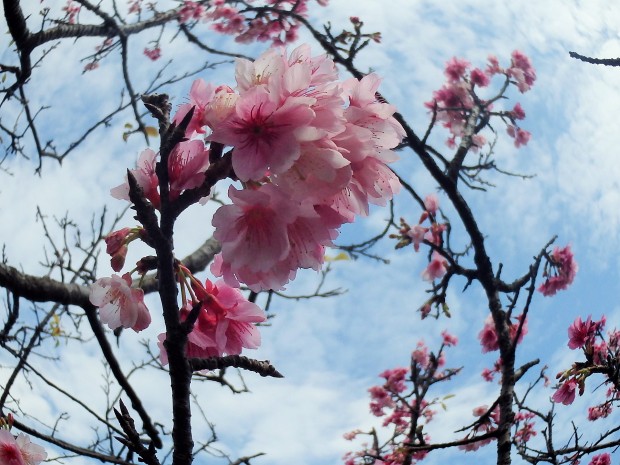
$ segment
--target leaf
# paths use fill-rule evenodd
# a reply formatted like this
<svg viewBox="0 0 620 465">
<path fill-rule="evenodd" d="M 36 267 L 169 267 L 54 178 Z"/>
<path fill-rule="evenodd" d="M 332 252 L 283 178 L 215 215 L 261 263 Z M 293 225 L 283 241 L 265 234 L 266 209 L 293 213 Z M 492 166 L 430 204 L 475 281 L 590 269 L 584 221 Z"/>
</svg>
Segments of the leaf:
<svg viewBox="0 0 620 465">
<path fill-rule="evenodd" d="M 152 126 L 146 126 L 145 129 L 146 134 L 151 137 L 158 137 L 159 135 L 158 129 Z"/>
<path fill-rule="evenodd" d="M 122 136 L 123 139 L 126 143 L 130 134 L 130 132 L 124 132 Z"/>
<path fill-rule="evenodd" d="M 125 123 L 124 127 L 127 129 L 132 129 L 133 127 L 131 123 Z"/>
<path fill-rule="evenodd" d="M 330 261 L 335 261 L 350 260 L 350 258 L 348 254 L 344 252 L 340 252 L 340 253 L 335 256 L 336 257 L 325 256 L 325 261 L 332 262 Z"/>
</svg>

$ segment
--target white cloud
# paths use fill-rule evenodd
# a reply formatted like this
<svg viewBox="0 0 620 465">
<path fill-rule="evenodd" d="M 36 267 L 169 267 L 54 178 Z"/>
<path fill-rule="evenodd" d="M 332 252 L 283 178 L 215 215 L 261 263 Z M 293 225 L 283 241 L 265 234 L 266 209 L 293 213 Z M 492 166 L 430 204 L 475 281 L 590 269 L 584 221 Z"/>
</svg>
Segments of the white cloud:
<svg viewBox="0 0 620 465">
<path fill-rule="evenodd" d="M 348 16 L 358 14 L 369 32 L 382 31 L 383 41 L 360 53 L 360 69 L 373 68 L 384 77 L 381 90 L 409 119 L 416 130 L 423 133 L 429 120 L 423 104 L 443 82 L 443 63 L 455 54 L 482 66 L 489 52 L 506 61 L 515 47 L 532 56 L 539 81 L 529 94 L 510 96 L 522 102 L 528 116 L 523 126 L 534 134 L 526 149 L 516 150 L 498 122 L 497 160 L 510 171 L 537 174 L 533 180 L 492 176 L 498 187 L 486 193 L 467 192 L 496 261 L 504 261 L 506 278 L 524 273 L 531 258 L 553 234 L 560 233 L 559 243 L 572 242 L 582 269 L 572 290 L 554 300 L 535 297 L 523 358 L 539 356 L 551 365 L 550 373 L 570 365 L 573 354 L 566 347 L 566 328 L 578 312 L 618 311 L 613 293 L 618 277 L 618 235 L 620 227 L 616 125 L 620 94 L 616 86 L 619 70 L 584 64 L 568 58 L 568 50 L 610 58 L 620 55 L 616 22 L 620 7 L 610 2 L 594 1 L 500 2 L 488 0 L 453 2 L 395 0 L 388 9 L 379 1 L 356 2 L 332 0 L 331 8 L 317 11 L 337 29 L 348 26 Z M 386 368 L 404 365 L 417 340 L 423 338 L 431 347 L 439 341 L 439 329 L 447 326 L 462 342 L 447 358 L 467 367 L 460 379 L 440 393 L 457 393 L 433 428 L 437 438 L 447 438 L 471 416 L 471 409 L 483 402 L 491 403 L 496 385 L 480 383 L 477 371 L 493 362 L 493 354 L 482 358 L 476 337 L 486 314 L 483 294 L 474 286 L 462 295 L 456 285 L 448 296 L 453 318 L 421 322 L 416 311 L 427 297 L 420 276 L 427 256 L 409 250 L 393 251 L 389 242 L 378 250 L 391 261 L 390 266 L 367 260 L 337 262 L 326 287 L 347 287 L 350 292 L 338 298 L 301 301 L 275 300 L 273 327 L 263 329 L 264 345 L 255 357 L 268 358 L 287 376 L 284 380 L 260 379 L 252 373 L 245 377 L 253 393 L 236 397 L 220 386 L 197 387 L 209 419 L 215 422 L 224 447 L 234 455 L 268 452 L 268 457 L 255 462 L 335 463 L 351 445 L 340 437 L 349 429 L 375 424 L 367 409 L 367 388 L 378 381 L 377 374 Z M 133 166 L 144 142 L 133 136 L 126 145 L 121 138 L 125 116 L 94 135 L 60 166 L 48 160 L 41 178 L 32 175 L 32 161 L 12 161 L 13 178 L 2 174 L 0 238 L 12 263 L 21 264 L 28 273 L 41 273 L 41 225 L 34 222 L 37 204 L 51 217 L 68 214 L 87 229 L 92 214 L 106 203 L 114 213 L 124 207 L 124 202 L 110 201 L 108 189 L 122 182 L 125 168 Z M 49 57 L 44 73 L 35 73 L 28 90 L 39 105 L 59 98 L 65 106 L 41 115 L 48 133 L 70 140 L 75 127 L 117 105 L 119 70 L 117 62 L 103 63 L 100 69 L 81 77 L 78 61 L 98 43 L 94 39 L 83 46 L 65 45 Z M 49 366 L 49 376 L 73 387 L 77 395 L 89 398 L 101 383 L 102 367 L 92 361 L 93 346 L 86 351 L 57 349 L 64 359 Z M 86 415 L 37 382 L 34 391 L 20 385 L 21 401 L 49 420 L 61 409 L 71 410 L 70 430 L 83 442 L 93 437 L 87 428 L 79 428 Z M 155 418 L 165 419 L 169 416 L 168 384 L 164 374 L 152 371 L 136 375 L 133 380 Z M 182 257 L 209 235 L 212 206 L 193 209 L 181 220 L 176 251 Z M 436 188 L 414 154 L 403 151 L 398 170 L 423 196 Z M 127 368 L 140 353 L 138 338 L 154 338 L 161 319 L 153 302 L 154 327 L 138 336 L 127 330 L 118 349 Z M 386 210 L 375 209 L 367 219 L 343 232 L 343 240 L 354 240 L 382 228 Z M 196 50 L 182 47 L 179 40 L 164 52 L 176 55 L 189 70 Z M 396 211 L 414 222 L 421 212 L 401 194 Z M 312 289 L 318 276 L 307 271 L 291 289 L 291 294 Z M 154 68 L 148 65 L 131 69 L 138 87 L 148 81 Z M 561 422 L 580 417 L 588 400 L 582 399 L 577 413 L 569 409 L 559 411 Z M 233 82 L 223 71 L 206 75 L 206 80 Z M 438 128 L 433 143 L 442 150 L 445 134 Z M 458 232 L 457 218 L 445 208 Z M 197 438 L 206 436 L 206 430 L 198 426 Z M 98 391 L 94 404 L 105 402 Z M 541 406 L 549 393 L 540 395 Z"/>
</svg>

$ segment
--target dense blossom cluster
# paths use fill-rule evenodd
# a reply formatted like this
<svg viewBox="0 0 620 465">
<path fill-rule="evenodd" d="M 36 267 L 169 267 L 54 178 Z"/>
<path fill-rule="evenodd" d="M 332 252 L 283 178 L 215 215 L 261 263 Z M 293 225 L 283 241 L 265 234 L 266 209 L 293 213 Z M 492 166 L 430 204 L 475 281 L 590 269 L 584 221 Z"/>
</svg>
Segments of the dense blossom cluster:
<svg viewBox="0 0 620 465">
<path fill-rule="evenodd" d="M 545 296 L 552 296 L 560 290 L 566 290 L 572 283 L 578 270 L 578 266 L 569 244 L 563 248 L 555 247 L 553 251 L 548 258 L 542 275 L 546 278 L 544 283 L 537 289 Z"/>
<path fill-rule="evenodd" d="M 516 50 L 512 52 L 510 67 L 504 68 L 500 67 L 498 59 L 494 56 L 489 56 L 487 67 L 483 70 L 479 68 L 472 68 L 471 63 L 466 60 L 455 57 L 447 62 L 444 73 L 448 81 L 441 88 L 433 93 L 433 99 L 425 104 L 428 109 L 434 113 L 436 121 L 441 123 L 451 134 L 447 141 L 447 145 L 452 148 L 456 147 L 467 133 L 471 131 L 471 143 L 472 150 L 476 151 L 485 145 L 486 139 L 483 135 L 473 129 L 483 119 L 493 115 L 501 117 L 506 122 L 508 135 L 513 138 L 516 148 L 526 144 L 531 137 L 530 133 L 520 128 L 516 121 L 525 119 L 525 112 L 518 102 L 511 111 L 493 112 L 493 103 L 502 97 L 508 84 L 514 84 L 521 93 L 528 91 L 535 82 L 536 74 L 528 57 L 521 52 Z M 492 79 L 495 75 L 503 75 L 506 81 L 503 88 L 497 96 L 486 100 L 480 98 L 476 89 L 488 87 Z M 478 114 L 472 124 L 469 120 L 474 110 Z"/>
<path fill-rule="evenodd" d="M 572 404 L 576 398 L 576 394 L 583 395 L 586 379 L 597 372 L 605 376 L 605 382 L 609 385 L 605 401 L 599 405 L 590 407 L 588 411 L 588 419 L 592 421 L 606 417 L 612 412 L 612 404 L 620 399 L 620 370 L 617 363 L 620 358 L 620 331 L 615 329 L 607 332 L 606 338 L 604 332 L 606 321 L 604 316 L 598 321 L 592 321 L 591 315 L 584 321 L 579 316 L 568 329 L 568 347 L 573 350 L 580 349 L 585 357 L 585 362 L 576 362 L 567 370 L 556 375 L 561 383 L 552 397 L 552 401 L 566 405 Z"/>
<path fill-rule="evenodd" d="M 345 465 L 362 465 L 371 459 L 384 465 L 401 465 L 405 463 L 413 464 L 425 458 L 428 453 L 425 449 L 415 450 L 415 446 L 428 444 L 430 440 L 428 434 L 423 433 L 424 426 L 434 419 L 436 412 L 432 406 L 445 406 L 442 399 L 434 399 L 429 402 L 424 398 L 431 384 L 449 379 L 459 371 L 445 368 L 445 357 L 444 348 L 456 345 L 459 339 L 444 330 L 442 344 L 437 354 L 430 351 L 424 342 L 419 341 L 411 356 L 411 363 L 409 368 L 402 367 L 386 370 L 379 375 L 384 380 L 383 384 L 369 388 L 371 413 L 377 417 L 383 418 L 382 426 L 391 429 L 391 433 L 387 441 L 379 441 L 378 434 L 374 429 L 369 432 L 355 430 L 345 434 L 345 439 L 352 440 L 359 436 L 371 436 L 373 447 L 363 443 L 361 451 L 347 453 L 343 458 Z M 413 436 L 411 431 L 417 431 Z"/>
<path fill-rule="evenodd" d="M 248 0 L 244 2 L 239 1 L 213 0 L 208 3 L 190 0 L 178 0 L 178 20 L 182 23 L 196 22 L 198 21 L 210 23 L 213 30 L 223 34 L 234 35 L 236 41 L 245 43 L 271 41 L 275 45 L 283 45 L 294 41 L 298 38 L 299 22 L 292 16 L 280 13 L 279 10 L 306 18 L 308 10 L 308 0 Z M 150 8 L 149 3 L 142 0 L 128 0 L 128 13 L 141 13 L 144 7 Z M 320 6 L 327 6 L 329 0 L 315 0 Z M 250 16 L 247 6 L 260 8 Z"/>
<path fill-rule="evenodd" d="M 374 73 L 362 78 L 338 82 L 335 64 L 325 56 L 311 58 L 309 46 L 300 46 L 287 57 L 279 50 L 270 50 L 254 61 L 238 60 L 236 70 L 237 92 L 227 86 L 216 87 L 199 80 L 192 86 L 189 103 L 180 107 L 175 117 L 178 122 L 193 108 L 193 115 L 188 128 L 188 138 L 206 134 L 209 142 L 232 147 L 232 168 L 243 187 L 231 186 L 228 193 L 232 203 L 219 208 L 212 221 L 216 229 L 214 236 L 222 244 L 222 251 L 211 270 L 233 287 L 243 283 L 253 290 L 280 289 L 302 268 L 319 269 L 323 263 L 325 246 L 331 246 L 341 224 L 352 222 L 357 215 L 367 215 L 371 204 L 384 205 L 399 190 L 400 182 L 386 164 L 397 159 L 391 150 L 403 139 L 404 131 L 392 116 L 395 107 L 377 101 L 375 96 L 380 80 Z"/>
<path fill-rule="evenodd" d="M 370 204 L 384 205 L 400 188 L 399 180 L 386 164 L 396 159 L 392 149 L 403 139 L 404 131 L 392 116 L 395 107 L 377 101 L 375 96 L 380 80 L 375 74 L 338 83 L 335 64 L 325 56 L 311 58 L 309 46 L 300 46 L 288 56 L 278 50 L 270 50 L 254 61 L 238 60 L 236 70 L 237 90 L 224 85 L 216 87 L 200 79 L 193 83 L 187 104 L 180 105 L 173 119 L 175 124 L 186 123 L 186 139 L 175 146 L 167 158 L 168 202 L 175 202 L 184 192 L 204 186 L 213 150 L 219 162 L 223 156 L 229 157 L 234 179 L 241 181 L 241 186 L 229 186 L 230 204 L 221 206 L 213 216 L 214 236 L 221 244 L 221 253 L 216 256 L 211 271 L 224 280 L 201 284 L 180 261 L 175 265 L 182 296 L 180 318 L 183 322 L 194 309 L 199 309 L 187 347 L 188 357 L 205 357 L 239 354 L 243 348 L 256 348 L 260 343 L 260 335 L 255 325 L 265 320 L 264 312 L 246 299 L 237 288 L 243 283 L 253 290 L 280 289 L 302 268 L 319 269 L 323 263 L 325 247 L 332 245 L 342 224 L 352 222 L 357 215 L 368 215 Z M 124 327 L 140 331 L 150 324 L 150 314 L 144 303 L 142 290 L 132 287 L 131 273 L 143 275 L 157 265 L 145 256 L 131 272 L 97 280 L 91 287 L 90 302 L 99 307 L 101 320 L 113 329 Z M 129 170 L 144 197 L 156 210 L 161 208 L 161 185 L 156 171 L 161 155 L 147 148 L 140 154 L 136 169 Z M 137 239 L 150 243 L 144 227 L 117 230 L 106 238 L 106 251 L 111 257 L 112 268 L 119 273 L 124 266 L 129 244 Z M 110 191 L 115 198 L 130 200 L 130 186 L 128 180 Z M 162 362 L 166 364 L 165 333 L 159 336 Z M 233 150 L 221 156 L 226 146 Z"/>
</svg>

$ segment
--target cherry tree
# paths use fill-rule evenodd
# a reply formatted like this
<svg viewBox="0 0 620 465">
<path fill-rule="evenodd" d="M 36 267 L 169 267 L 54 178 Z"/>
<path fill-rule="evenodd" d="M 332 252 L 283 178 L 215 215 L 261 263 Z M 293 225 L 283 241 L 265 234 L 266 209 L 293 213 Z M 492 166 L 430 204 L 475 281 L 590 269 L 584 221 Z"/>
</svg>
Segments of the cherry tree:
<svg viewBox="0 0 620 465">
<path fill-rule="evenodd" d="M 478 62 L 462 57 L 446 57 L 443 82 L 418 105 L 427 117 L 424 126 L 412 123 L 380 87 L 389 79 L 358 65 L 361 56 L 381 42 L 381 33 L 367 30 L 363 18 L 351 16 L 347 24 L 318 26 L 312 17 L 329 2 L 211 0 L 164 2 L 71 0 L 62 5 L 4 0 L 4 16 L 13 41 L 9 60 L 2 64 L 2 167 L 9 177 L 15 158 L 29 159 L 36 177 L 80 154 L 98 133 L 117 131 L 128 147 L 140 147 L 137 159 L 125 162 L 125 171 L 109 173 L 111 197 L 128 208 L 112 218 L 105 210 L 93 217 L 88 235 L 68 216 L 50 221 L 43 210 L 36 211 L 47 245 L 40 276 L 20 266 L 18 258 L 4 256 L 0 269 L 6 312 L 0 337 L 8 368 L 0 398 L 0 463 L 34 465 L 48 458 L 86 457 L 108 463 L 189 464 L 207 453 L 235 464 L 260 462 L 261 451 L 242 457 L 223 449 L 196 393 L 202 383 L 217 383 L 235 393 L 247 391 L 253 376 L 267 377 L 275 384 L 283 375 L 276 364 L 250 355 L 268 337 L 271 302 L 336 297 L 338 290 L 328 290 L 331 248 L 358 260 L 384 260 L 372 247 L 390 243 L 401 256 L 421 254 L 426 265 L 415 273 L 416 286 L 427 288 L 427 298 L 417 303 L 410 319 L 435 320 L 441 343 L 435 349 L 422 341 L 404 350 L 407 366 L 382 368 L 379 384 L 369 388 L 371 415 L 382 419 L 380 426 L 343 433 L 352 446 L 343 459 L 345 464 L 410 464 L 432 459 L 440 450 L 454 448 L 466 454 L 493 447 L 498 462 L 611 464 L 610 451 L 620 445 L 615 428 L 603 429 L 596 438 L 585 436 L 575 423 L 569 436 L 556 434 L 555 412 L 572 404 L 596 379 L 607 391 L 605 400 L 588 408 L 590 422 L 609 417 L 618 398 L 618 331 L 605 332 L 606 318 L 578 317 L 567 330 L 568 348 L 584 353 L 557 375 L 539 367 L 542 359 L 520 356 L 537 303 L 570 288 L 579 269 L 571 247 L 554 236 L 539 244 L 526 268 L 510 276 L 486 241 L 495 232 L 483 229 L 470 197 L 507 176 L 526 180 L 529 175 L 500 167 L 496 141 L 507 140 L 517 149 L 526 149 L 533 136 L 520 95 L 537 90 L 535 64 L 520 50 Z M 475 335 L 482 353 L 498 354 L 493 365 L 484 368 L 481 377 L 497 386 L 492 403 L 473 406 L 449 440 L 434 439 L 431 425 L 450 412 L 451 395 L 437 395 L 437 388 L 457 381 L 463 367 L 447 367 L 458 338 L 440 326 L 452 316 L 452 289 L 463 283 L 466 291 L 483 293 L 486 317 Z M 62 101 L 50 108 L 36 93 L 37 71 L 68 43 L 90 40 L 92 53 L 82 57 L 80 78 L 87 82 L 109 62 L 118 67 L 120 97 L 106 96 L 102 108 L 86 113 L 77 131 L 55 134 L 46 124 L 48 115 L 63 114 Z M 69 362 L 73 352 L 92 346 L 104 361 L 103 403 L 97 407 L 48 376 L 45 364 Z M 25 401 L 28 382 L 34 391 L 43 386 L 87 413 L 94 426 L 90 444 L 71 439 L 72 425 L 61 411 L 50 425 Z M 342 227 L 370 214 L 373 208 L 385 208 L 385 226 L 371 237 L 348 243 L 338 240 Z M 210 222 L 214 233 L 186 257 L 176 254 L 185 237 L 178 231 L 181 218 L 189 218 L 194 232 Z M 397 166 L 398 157 L 414 157 L 436 190 L 422 193 Z M 167 413 L 144 402 L 145 381 L 169 385 Z M 286 292 L 301 270 L 318 271 L 317 289 L 301 296 Z M 139 357 L 129 360 L 119 343 L 154 330 L 155 338 L 143 340 Z M 166 59 L 167 50 L 179 41 L 207 60 Z M 211 436 L 196 442 L 196 416 L 202 416 Z M 234 71 L 221 81 L 220 64 L 234 58 Z M 219 46 L 227 35 L 248 48 Z M 168 93 L 180 85 L 188 92 L 174 101 Z M 295 43 L 301 34 L 313 39 L 313 45 Z M 548 410 L 540 409 L 540 396 L 549 398 Z M 238 369 L 239 377 L 231 380 L 231 368 Z"/>
</svg>

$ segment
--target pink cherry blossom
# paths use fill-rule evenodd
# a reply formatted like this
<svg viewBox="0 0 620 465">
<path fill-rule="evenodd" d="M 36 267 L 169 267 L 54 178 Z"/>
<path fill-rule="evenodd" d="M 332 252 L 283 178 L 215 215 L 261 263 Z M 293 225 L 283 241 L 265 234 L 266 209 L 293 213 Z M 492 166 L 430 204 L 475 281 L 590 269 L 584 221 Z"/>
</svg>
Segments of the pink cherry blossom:
<svg viewBox="0 0 620 465">
<path fill-rule="evenodd" d="M 207 106 L 214 97 L 215 90 L 212 84 L 206 82 L 202 79 L 197 79 L 192 84 L 189 94 L 189 103 L 180 105 L 172 121 L 178 125 L 193 107 L 192 118 L 187 126 L 186 133 L 189 138 L 197 133 L 200 134 L 205 134 L 204 125 L 204 117 Z"/>
<path fill-rule="evenodd" d="M 129 171 L 136 180 L 143 192 L 145 197 L 157 208 L 160 206 L 160 199 L 158 191 L 158 179 L 155 171 L 155 167 L 157 155 L 152 149 L 145 149 L 140 155 L 137 164 L 137 169 Z M 129 201 L 129 184 L 126 182 L 110 190 L 110 192 L 113 198 Z"/>
<path fill-rule="evenodd" d="M 202 117 L 202 121 L 203 125 L 207 125 L 211 128 L 215 127 L 230 116 L 234 112 L 236 103 L 240 95 L 227 85 L 223 85 L 215 88 L 215 93 L 204 109 Z"/>
<path fill-rule="evenodd" d="M 127 239 L 130 234 L 135 231 L 131 228 L 124 228 L 110 234 L 105 238 L 106 246 L 106 251 L 111 257 L 111 264 L 112 268 L 115 272 L 119 272 L 123 268 L 128 250 Z"/>
<path fill-rule="evenodd" d="M 260 344 L 260 334 L 255 324 L 265 320 L 265 315 L 263 310 L 253 303 L 248 301 L 239 290 L 226 285 L 223 281 L 219 281 L 214 284 L 208 281 L 200 293 L 196 287 L 195 292 L 202 302 L 202 306 L 193 330 L 188 337 L 187 356 L 203 358 L 240 354 L 243 348 L 256 349 Z M 159 335 L 160 356 L 163 364 L 167 364 L 167 356 L 164 345 L 166 334 Z M 181 319 L 185 320 L 191 309 L 190 304 L 181 310 Z"/>
<path fill-rule="evenodd" d="M 588 408 L 588 421 L 595 421 L 601 418 L 605 418 L 610 415 L 612 411 L 612 407 L 610 403 L 601 404 L 603 405 Z"/>
<path fill-rule="evenodd" d="M 219 279 L 215 284 L 207 280 L 204 288 L 194 287 L 197 296 L 203 304 L 192 332 L 188 335 L 187 357 L 199 357 L 203 358 L 226 355 L 239 355 L 243 349 L 255 349 L 259 347 L 261 341 L 259 329 L 254 325 L 266 320 L 264 311 L 254 303 L 248 301 L 239 290 L 231 287 Z M 167 357 L 163 344 L 166 334 L 159 336 L 162 363 L 167 363 Z M 182 309 L 181 317 L 183 321 L 191 309 L 188 304 L 188 308 Z"/>
<path fill-rule="evenodd" d="M 414 226 L 405 233 L 411 240 L 415 251 L 418 252 L 420 245 L 424 239 L 426 234 L 429 229 L 418 224 Z"/>
<path fill-rule="evenodd" d="M 105 240 L 106 246 L 106 253 L 112 256 L 116 254 L 121 248 L 125 244 L 125 240 L 132 230 L 132 229 L 127 227 L 120 230 L 115 231 L 106 236 Z"/>
<path fill-rule="evenodd" d="M 428 348 L 423 341 L 419 341 L 416 346 L 416 349 L 412 353 L 411 357 L 413 362 L 414 362 L 423 370 L 427 368 L 430 362 L 430 357 Z"/>
<path fill-rule="evenodd" d="M 152 48 L 145 48 L 143 52 L 145 56 L 147 56 L 150 60 L 155 61 L 161 58 L 161 51 L 160 47 L 156 47 Z"/>
<path fill-rule="evenodd" d="M 380 386 L 374 386 L 370 388 L 369 387 L 368 391 L 371 397 L 370 408 L 372 414 L 376 416 L 385 416 L 384 408 L 394 408 L 395 404 L 393 400 L 388 392 L 384 387 Z"/>
<path fill-rule="evenodd" d="M 528 442 L 532 437 L 537 435 L 537 431 L 534 430 L 534 424 L 529 421 L 524 422 L 522 427 L 517 430 L 514 437 L 517 442 L 524 444 Z"/>
<path fill-rule="evenodd" d="M 4 465 L 26 465 L 26 462 L 23 457 L 20 449 L 13 435 L 7 429 L 0 429 L 0 462 Z"/>
<path fill-rule="evenodd" d="M 552 397 L 552 400 L 557 403 L 561 403 L 565 405 L 569 405 L 572 404 L 575 398 L 575 391 L 578 385 L 577 380 L 573 378 L 570 378 L 561 385 L 556 391 Z"/>
<path fill-rule="evenodd" d="M 466 60 L 455 57 L 452 57 L 446 64 L 444 73 L 450 81 L 459 81 L 464 77 L 467 70 L 471 64 Z"/>
<path fill-rule="evenodd" d="M 300 155 L 300 143 L 305 139 L 303 131 L 314 118 L 314 113 L 310 108 L 308 99 L 303 97 L 291 97 L 282 104 L 273 100 L 271 95 L 262 87 L 255 87 L 240 96 L 236 103 L 235 112 L 227 119 L 213 128 L 210 140 L 224 144 L 234 146 L 232 161 L 234 172 L 241 181 L 258 180 L 264 178 L 268 170 L 276 174 L 281 173 L 290 168 Z"/>
<path fill-rule="evenodd" d="M 224 261 L 231 264 L 234 269 L 240 269 L 247 266 L 250 271 L 268 271 L 278 262 L 288 256 L 290 249 L 287 231 L 287 226 L 295 221 L 298 210 L 295 205 L 287 201 L 286 197 L 274 186 L 267 184 L 255 190 L 238 190 L 231 186 L 228 194 L 233 203 L 219 208 L 213 216 L 212 223 L 215 228 L 214 236 L 222 245 L 222 257 Z"/>
<path fill-rule="evenodd" d="M 91 303 L 99 308 L 99 315 L 102 323 L 107 324 L 112 330 L 120 327 L 131 328 L 138 332 L 146 328 L 150 325 L 151 319 L 150 314 L 144 302 L 144 292 L 140 289 L 132 288 L 130 274 L 126 274 L 121 277 L 117 275 L 113 275 L 109 278 L 101 278 L 91 285 L 89 299 Z"/>
<path fill-rule="evenodd" d="M 489 85 L 490 81 L 489 76 L 485 72 L 478 68 L 476 68 L 471 71 L 470 76 L 471 83 L 477 86 L 481 87 L 485 87 Z"/>
<path fill-rule="evenodd" d="M 37 465 L 41 462 L 47 458 L 47 454 L 42 446 L 35 444 L 31 442 L 29 436 L 23 433 L 19 433 L 15 439 L 26 465 Z"/>
<path fill-rule="evenodd" d="M 482 352 L 485 353 L 499 349 L 499 342 L 498 337 L 493 319 L 491 315 L 488 315 L 483 328 L 478 335 L 478 337 L 482 346 Z"/>
<path fill-rule="evenodd" d="M 569 340 L 568 347 L 572 349 L 575 349 L 583 347 L 587 344 L 592 344 L 598 328 L 597 322 L 591 322 L 591 315 L 587 319 L 584 323 L 580 317 L 577 317 L 573 323 L 569 326 L 568 331 Z"/>
<path fill-rule="evenodd" d="M 409 373 L 409 368 L 397 367 L 397 368 L 385 370 L 385 371 L 378 375 L 386 379 L 384 386 L 387 390 L 393 393 L 401 393 L 405 391 L 406 387 L 406 377 Z"/>
<path fill-rule="evenodd" d="M 518 88 L 523 93 L 530 89 L 536 79 L 536 73 L 532 65 L 530 59 L 520 51 L 516 50 L 512 52 L 511 66 L 507 71 L 508 75 L 515 79 Z"/>
<path fill-rule="evenodd" d="M 316 144 L 307 143 L 301 145 L 301 155 L 291 168 L 282 174 L 272 176 L 272 181 L 288 195 L 298 201 L 305 201 L 320 202 L 324 199 L 332 197 L 347 187 L 352 177 L 351 163 L 338 151 L 333 148 L 320 147 Z"/>
<path fill-rule="evenodd" d="M 43 447 L 32 443 L 27 435 L 21 433 L 15 438 L 7 429 L 0 429 L 0 464 L 5 465 L 37 465 L 48 457 Z"/>
<path fill-rule="evenodd" d="M 457 345 L 458 343 L 458 338 L 455 336 L 451 334 L 446 330 L 445 330 L 441 333 L 443 340 L 443 344 L 448 347 Z"/>
<path fill-rule="evenodd" d="M 495 372 L 496 371 L 486 368 L 484 368 L 481 374 L 481 375 L 485 381 L 490 382 L 492 382 L 494 378 Z"/>
<path fill-rule="evenodd" d="M 425 197 L 424 201 L 424 205 L 426 210 L 427 211 L 433 215 L 435 215 L 439 207 L 439 201 L 436 194 L 430 194 Z"/>
<path fill-rule="evenodd" d="M 199 140 L 191 140 L 177 144 L 170 155 L 168 161 L 168 170 L 170 186 L 170 196 L 171 200 L 176 199 L 184 190 L 198 187 L 203 183 L 205 178 L 204 174 L 209 165 L 209 151 L 205 150 L 204 143 Z"/>
<path fill-rule="evenodd" d="M 596 455 L 592 458 L 589 464 L 590 465 L 611 465 L 611 455 L 608 453 L 601 453 L 603 454 Z"/>
<path fill-rule="evenodd" d="M 563 248 L 555 247 L 548 264 L 552 270 L 548 275 L 547 280 L 537 289 L 545 296 L 552 296 L 559 290 L 565 290 L 573 281 L 578 270 L 578 266 L 574 258 L 570 245 Z"/>
<path fill-rule="evenodd" d="M 513 109 L 510 113 L 513 118 L 520 120 L 524 119 L 526 115 L 520 103 L 516 103 Z"/>
<path fill-rule="evenodd" d="M 448 265 L 447 260 L 440 254 L 435 251 L 432 253 L 431 260 L 427 267 L 422 273 L 422 278 L 426 281 L 432 281 L 438 279 L 442 277 L 447 273 Z"/>
<path fill-rule="evenodd" d="M 520 128 L 512 125 L 508 125 L 507 130 L 508 135 L 514 139 L 514 143 L 515 147 L 519 148 L 519 147 L 527 145 L 531 137 L 531 133 Z"/>
</svg>

